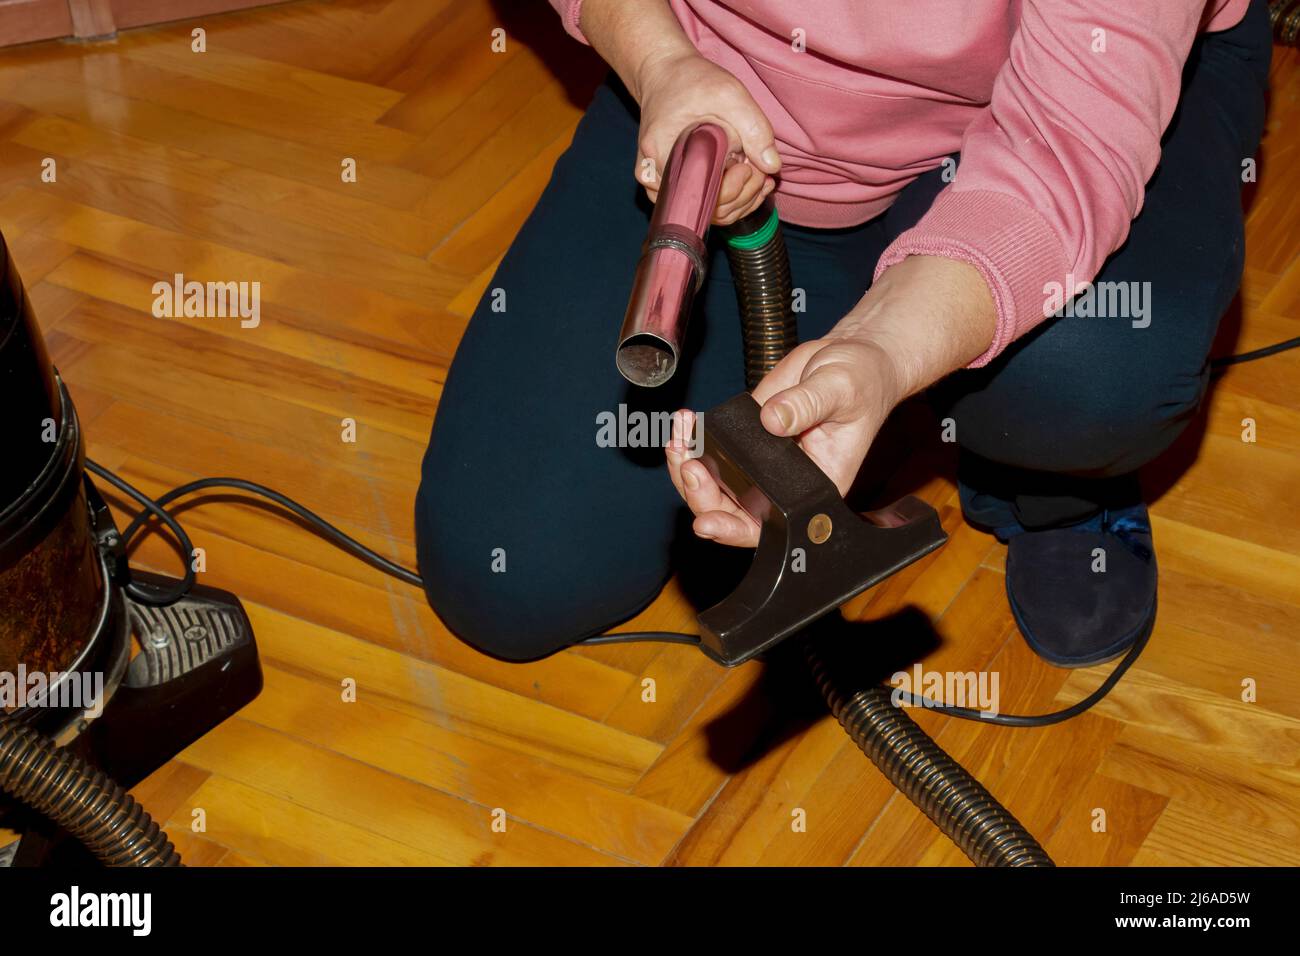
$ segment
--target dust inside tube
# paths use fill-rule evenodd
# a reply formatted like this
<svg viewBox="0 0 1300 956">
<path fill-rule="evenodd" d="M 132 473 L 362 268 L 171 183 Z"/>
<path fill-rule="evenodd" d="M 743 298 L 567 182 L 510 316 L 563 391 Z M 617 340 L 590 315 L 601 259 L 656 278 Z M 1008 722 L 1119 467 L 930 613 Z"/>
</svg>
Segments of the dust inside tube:
<svg viewBox="0 0 1300 956">
<path fill-rule="evenodd" d="M 677 357 L 673 348 L 666 340 L 649 333 L 639 333 L 628 338 L 618 349 L 616 363 L 621 374 L 631 383 L 645 387 L 659 386 L 671 378 L 676 368 Z"/>
</svg>

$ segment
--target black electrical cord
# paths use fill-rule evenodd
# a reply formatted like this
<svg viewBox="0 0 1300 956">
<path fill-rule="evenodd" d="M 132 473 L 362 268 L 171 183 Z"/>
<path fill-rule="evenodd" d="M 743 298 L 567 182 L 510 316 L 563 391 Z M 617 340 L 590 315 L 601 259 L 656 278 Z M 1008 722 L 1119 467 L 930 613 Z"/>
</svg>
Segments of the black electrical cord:
<svg viewBox="0 0 1300 956">
<path fill-rule="evenodd" d="M 422 580 L 418 574 L 393 562 L 363 545 L 338 528 L 294 500 L 268 487 L 242 479 L 222 477 L 199 479 L 172 489 L 157 499 L 149 497 L 106 468 L 87 458 L 86 468 L 144 506 L 143 510 L 135 515 L 121 536 L 123 549 L 127 546 L 151 516 L 161 519 L 178 539 L 186 555 L 193 555 L 192 541 L 179 522 L 164 506 L 179 498 L 195 491 L 213 488 L 233 489 L 264 497 L 294 514 L 328 542 L 406 583 L 422 587 Z M 193 586 L 196 576 L 191 564 L 187 560 L 184 580 L 171 592 L 161 592 L 132 583 L 127 586 L 127 592 L 135 599 L 154 606 L 166 606 L 183 598 Z"/>
<path fill-rule="evenodd" d="M 393 562 L 367 547 L 312 511 L 287 496 L 268 487 L 244 479 L 224 477 L 202 478 L 179 486 L 165 493 L 155 502 L 161 508 L 179 498 L 197 491 L 215 488 L 234 489 L 266 498 L 296 515 L 327 541 L 342 550 L 350 553 L 393 577 L 418 587 L 423 585 L 419 574 Z M 142 512 L 135 516 L 123 533 L 124 544 L 128 544 L 147 520 L 149 514 Z"/>
<path fill-rule="evenodd" d="M 142 529 L 151 515 L 162 519 L 176 536 L 187 554 L 193 554 L 192 542 L 177 519 L 165 509 L 166 505 L 193 492 L 216 488 L 234 489 L 263 497 L 293 513 L 330 543 L 406 583 L 422 588 L 422 579 L 417 573 L 393 562 L 365 546 L 309 509 L 278 491 L 245 479 L 218 477 L 199 479 L 173 488 L 156 499 L 149 497 L 106 468 L 88 459 L 86 463 L 89 469 L 145 507 L 132 518 L 121 536 L 124 549 Z M 636 631 L 598 635 L 577 643 L 588 645 L 603 645 L 642 642 L 654 642 L 699 645 L 699 636 L 682 632 L 660 631 Z M 194 583 L 195 573 L 188 565 L 185 580 L 172 593 L 145 592 L 144 602 L 160 604 L 173 603 L 183 597 Z"/>
<path fill-rule="evenodd" d="M 271 488 L 244 479 L 220 477 L 199 479 L 174 488 L 157 499 L 152 499 L 103 466 L 87 458 L 87 468 L 144 507 L 128 525 L 121 538 L 124 549 L 152 516 L 158 518 L 172 531 L 186 556 L 193 555 L 193 543 L 178 520 L 164 507 L 172 501 L 197 491 L 218 488 L 230 489 L 260 496 L 290 511 L 331 544 L 405 583 L 422 587 L 420 574 L 397 564 L 375 552 L 293 499 Z M 1149 639 L 1149 634 L 1138 641 L 1098 689 L 1069 708 L 1040 715 L 990 714 L 969 708 L 937 703 L 898 689 L 898 697 L 909 704 L 963 719 L 1016 727 L 1035 727 L 1056 724 L 1085 712 L 1105 697 L 1137 659 Z M 700 636 L 681 632 L 661 631 L 635 631 L 598 635 L 576 643 L 585 647 L 647 642 L 699 645 Z M 135 600 L 153 606 L 167 606 L 183 598 L 195 583 L 196 573 L 188 560 L 182 582 L 168 592 L 131 582 L 125 590 Z M 1300 347 L 1300 336 L 1255 350 L 1211 360 L 1213 370 L 1248 362 Z"/>
<path fill-rule="evenodd" d="M 1211 360 L 1211 368 L 1215 370 L 1234 365 L 1265 358 L 1300 346 L 1300 336 L 1247 352 Z"/>
<path fill-rule="evenodd" d="M 585 646 L 644 642 L 670 643 L 692 645 L 700 644 L 700 636 L 682 632 L 660 631 L 650 632 L 623 632 L 604 634 L 585 639 L 576 643 Z"/>
<path fill-rule="evenodd" d="M 196 574 L 192 564 L 193 544 L 181 524 L 157 502 L 109 470 L 90 459 L 86 459 L 86 468 L 145 507 L 135 520 L 142 521 L 144 515 L 153 515 L 163 521 L 176 537 L 185 556 L 185 572 L 182 580 L 178 586 L 169 591 L 164 591 L 130 581 L 125 588 L 126 593 L 138 602 L 152 606 L 167 606 L 181 599 L 190 591 L 196 580 Z M 123 549 L 127 539 L 123 538 Z"/>
<path fill-rule="evenodd" d="M 1067 708 L 1057 711 L 1037 715 L 996 714 L 937 702 L 899 689 L 895 691 L 899 699 L 909 705 L 972 721 L 1014 727 L 1039 727 L 1052 725 L 1076 717 L 1099 703 L 1116 685 L 1145 649 L 1150 637 L 1149 632 L 1136 641 L 1121 661 L 1094 692 Z M 650 632 L 624 632 L 601 635 L 578 642 L 582 646 L 645 642 L 654 642 L 699 645 L 699 636 L 678 632 Z"/>
<path fill-rule="evenodd" d="M 418 574 L 392 562 L 368 548 L 304 506 L 275 490 L 248 480 L 233 478 L 211 478 L 199 479 L 177 487 L 156 499 L 151 498 L 96 462 L 87 459 L 87 468 L 144 506 L 144 510 L 135 515 L 122 534 L 124 548 L 143 527 L 150 516 L 159 517 L 176 536 L 187 556 L 193 552 L 192 542 L 178 520 L 164 508 L 174 500 L 197 491 L 215 488 L 233 489 L 258 495 L 283 507 L 299 517 L 330 543 L 406 583 L 422 587 L 422 581 Z M 1141 654 L 1149 639 L 1149 633 L 1133 645 L 1122 661 L 1092 694 L 1066 709 L 1041 715 L 991 714 L 972 709 L 934 702 L 901 690 L 897 690 L 898 697 L 911 706 L 921 707 L 963 719 L 1016 727 L 1037 727 L 1058 723 L 1083 713 L 1105 697 Z M 582 647 L 652 642 L 697 646 L 701 641 L 699 635 L 670 631 L 632 631 L 598 635 L 578 642 Z M 165 606 L 182 598 L 195 582 L 195 571 L 187 561 L 185 579 L 171 592 L 161 592 L 135 584 L 127 585 L 128 594 L 140 601 L 156 606 Z"/>
<path fill-rule="evenodd" d="M 1141 654 L 1150 639 L 1151 630 L 1138 639 L 1121 661 L 1094 692 L 1067 708 L 1058 711 L 1035 715 L 995 714 L 962 707 L 938 703 L 899 689 L 893 692 L 910 706 L 919 707 L 963 719 L 1014 727 L 1036 727 L 1047 726 L 1065 721 L 1081 714 L 1102 700 L 1115 686 Z"/>
<path fill-rule="evenodd" d="M 330 543 L 406 583 L 422 588 L 422 579 L 417 573 L 393 562 L 363 545 L 309 509 L 285 495 L 270 488 L 245 479 L 219 477 L 199 479 L 171 489 L 157 499 L 150 498 L 101 465 L 87 459 L 88 468 L 143 505 L 145 509 L 134 516 L 121 536 L 124 547 L 129 544 L 151 515 L 161 518 L 178 538 L 188 553 L 192 553 L 192 543 L 181 525 L 165 507 L 174 500 L 197 491 L 214 488 L 234 489 L 258 495 L 275 503 L 295 514 Z M 698 645 L 700 636 L 681 632 L 659 631 L 635 631 L 598 635 L 580 642 L 586 645 L 599 645 L 644 642 L 672 643 Z M 192 568 L 188 571 L 184 587 L 167 603 L 173 603 L 185 594 L 195 581 Z"/>
</svg>

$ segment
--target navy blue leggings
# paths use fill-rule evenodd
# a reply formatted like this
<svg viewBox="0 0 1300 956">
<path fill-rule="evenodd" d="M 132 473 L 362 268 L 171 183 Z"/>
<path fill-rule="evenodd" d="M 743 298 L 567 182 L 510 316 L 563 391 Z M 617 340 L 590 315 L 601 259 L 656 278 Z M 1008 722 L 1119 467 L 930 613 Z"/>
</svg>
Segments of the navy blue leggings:
<svg viewBox="0 0 1300 956">
<path fill-rule="evenodd" d="M 445 384 L 426 457 L 415 511 L 419 562 L 429 600 L 453 633 L 487 653 L 513 660 L 537 658 L 624 621 L 652 601 L 675 568 L 693 569 L 685 587 L 703 605 L 720 598 L 748 562 L 748 553 L 697 540 L 689 533 L 690 517 L 669 481 L 660 448 L 604 447 L 598 440 L 602 414 L 670 412 L 681 407 L 707 409 L 744 389 L 737 304 L 725 256 L 715 250 L 691 325 L 690 357 L 668 385 L 650 390 L 632 388 L 615 371 L 612 352 L 649 215 L 649 204 L 631 176 L 638 126 L 635 103 L 612 81 L 599 88 L 539 202 L 512 244 L 466 330 Z M 1128 475 L 1166 449 L 1193 416 L 1207 387 L 1207 355 L 1219 322 L 1237 290 L 1243 264 L 1242 167 L 1261 137 L 1270 43 L 1263 2 L 1256 2 L 1240 27 L 1198 40 L 1188 65 L 1179 109 L 1165 138 L 1162 159 L 1126 245 L 1109 259 L 1096 281 L 1151 283 L 1150 325 L 1142 329 L 1121 318 L 1058 317 L 1017 342 L 985 369 L 958 372 L 934 391 L 966 457 L 1001 468 L 1024 485 L 992 490 L 1026 507 L 1078 494 L 1079 483 Z M 785 227 L 794 283 L 807 297 L 798 327 L 803 340 L 823 335 L 861 298 L 884 247 L 925 213 L 943 183 L 938 170 L 909 184 L 888 211 L 862 226 L 833 231 Z"/>
</svg>

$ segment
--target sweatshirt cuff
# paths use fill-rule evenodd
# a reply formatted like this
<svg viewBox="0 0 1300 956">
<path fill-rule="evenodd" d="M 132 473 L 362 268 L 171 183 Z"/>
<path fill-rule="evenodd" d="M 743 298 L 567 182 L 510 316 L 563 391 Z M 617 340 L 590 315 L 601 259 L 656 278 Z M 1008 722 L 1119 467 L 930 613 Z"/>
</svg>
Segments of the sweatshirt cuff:
<svg viewBox="0 0 1300 956">
<path fill-rule="evenodd" d="M 885 269 L 910 255 L 940 256 L 969 263 L 979 271 L 989 287 L 997 312 L 997 326 L 990 348 L 967 366 L 974 369 L 988 364 L 1011 343 L 1047 318 L 1048 284 L 1065 280 L 1071 267 L 1059 239 L 1044 217 L 1029 205 L 1011 195 L 985 190 L 959 191 L 948 186 L 938 197 L 916 226 L 903 232 L 883 253 L 875 269 L 873 282 Z"/>
<path fill-rule="evenodd" d="M 579 22 L 583 0 L 552 0 L 552 3 L 560 14 L 565 31 L 571 36 L 582 43 L 589 45 L 589 42 L 581 30 Z"/>
</svg>

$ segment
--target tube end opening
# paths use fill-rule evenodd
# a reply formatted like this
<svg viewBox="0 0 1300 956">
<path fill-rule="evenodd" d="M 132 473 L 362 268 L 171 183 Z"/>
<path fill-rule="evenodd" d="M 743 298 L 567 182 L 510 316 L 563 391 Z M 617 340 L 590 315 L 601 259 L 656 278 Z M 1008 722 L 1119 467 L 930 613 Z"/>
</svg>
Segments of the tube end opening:
<svg viewBox="0 0 1300 956">
<path fill-rule="evenodd" d="M 616 366 L 625 379 L 635 385 L 643 387 L 657 387 L 668 381 L 674 373 L 677 365 L 677 351 L 668 341 L 649 333 L 640 333 L 630 336 L 621 343 L 616 354 Z"/>
</svg>

